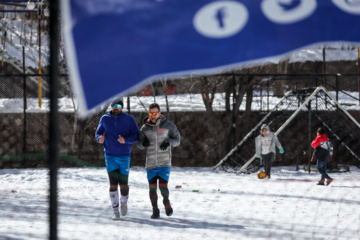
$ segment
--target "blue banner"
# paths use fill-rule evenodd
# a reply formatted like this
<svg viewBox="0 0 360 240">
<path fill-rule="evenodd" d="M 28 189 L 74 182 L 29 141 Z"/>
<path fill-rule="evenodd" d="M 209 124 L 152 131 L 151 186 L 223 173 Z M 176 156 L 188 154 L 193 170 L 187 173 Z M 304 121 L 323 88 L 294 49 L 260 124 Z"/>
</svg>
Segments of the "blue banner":
<svg viewBox="0 0 360 240">
<path fill-rule="evenodd" d="M 230 69 L 244 62 L 287 53 L 292 50 L 316 43 L 335 42 L 343 41 L 354 44 L 360 42 L 360 0 L 188 0 L 62 0 L 62 10 L 64 21 L 64 32 L 66 52 L 75 93 L 80 102 L 81 115 L 85 116 L 91 109 L 119 94 L 125 94 L 141 85 L 144 80 L 155 80 L 163 76 L 172 76 L 194 74 L 210 74 L 222 69 Z"/>
</svg>

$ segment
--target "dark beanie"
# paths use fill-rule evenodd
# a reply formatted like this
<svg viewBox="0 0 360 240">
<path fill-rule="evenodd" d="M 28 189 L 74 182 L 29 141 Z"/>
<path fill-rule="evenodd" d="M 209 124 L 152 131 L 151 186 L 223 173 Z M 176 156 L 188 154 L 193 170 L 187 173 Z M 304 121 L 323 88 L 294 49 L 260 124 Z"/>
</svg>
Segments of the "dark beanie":
<svg viewBox="0 0 360 240">
<path fill-rule="evenodd" d="M 123 102 L 122 100 L 117 98 L 118 99 L 113 99 L 111 102 L 111 107 L 116 104 L 120 104 L 122 107 L 123 108 L 124 107 Z"/>
</svg>

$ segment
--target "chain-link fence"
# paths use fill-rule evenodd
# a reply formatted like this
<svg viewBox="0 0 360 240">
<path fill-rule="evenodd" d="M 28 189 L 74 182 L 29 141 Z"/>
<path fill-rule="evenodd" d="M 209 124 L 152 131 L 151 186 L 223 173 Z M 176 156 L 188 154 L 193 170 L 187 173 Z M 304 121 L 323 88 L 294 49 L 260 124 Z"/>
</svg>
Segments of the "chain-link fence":
<svg viewBox="0 0 360 240">
<path fill-rule="evenodd" d="M 104 165 L 103 146 L 95 141 L 94 134 L 101 116 L 110 110 L 108 105 L 99 106 L 96 113 L 85 119 L 79 119 L 77 113 L 77 101 L 72 96 L 70 81 L 64 59 L 60 59 L 60 70 L 58 100 L 60 140 L 58 145 L 60 153 L 59 182 L 55 180 L 54 168 L 44 169 L 48 165 L 49 133 L 49 78 L 47 66 L 43 66 L 39 75 L 39 66 L 48 64 L 48 18 L 41 14 L 50 1 L 3 1 L 0 7 L 3 11 L 1 21 L 2 64 L 0 70 L 0 177 L 2 181 L 1 200 L 0 239 L 42 239 L 59 230 L 60 239 L 146 239 L 150 236 L 171 239 L 189 238 L 200 239 L 331 239 L 351 239 L 359 235 L 357 209 L 358 203 L 359 174 L 347 175 L 331 175 L 335 180 L 335 187 L 314 191 L 313 176 L 284 168 L 273 169 L 272 181 L 258 182 L 255 175 L 215 174 L 210 170 L 202 171 L 173 168 L 169 186 L 174 213 L 170 218 L 150 220 L 151 208 L 148 197 L 148 187 L 144 169 L 135 167 L 145 165 L 145 151 L 140 151 L 134 143 L 131 159 L 129 214 L 118 222 L 111 222 L 112 209 L 109 203 L 108 181 Z M 339 49 L 316 49 L 322 52 L 322 58 L 312 57 L 307 62 L 286 59 L 276 64 L 261 65 L 208 76 L 191 76 L 174 79 L 160 79 L 156 82 L 145 84 L 137 91 L 123 97 L 125 105 L 123 110 L 134 116 L 140 128 L 150 103 L 157 102 L 168 119 L 176 124 L 182 136 L 180 146 L 173 149 L 173 166 L 184 167 L 213 167 L 253 130 L 257 133 L 256 125 L 271 111 L 288 91 L 298 93 L 277 111 L 273 119 L 282 119 L 278 122 L 269 122 L 275 129 L 290 118 L 289 106 L 303 102 L 308 94 L 300 94 L 323 85 L 330 93 L 356 120 L 360 122 L 359 105 L 360 79 L 358 62 L 339 56 L 339 60 L 333 60 Z M 307 165 L 311 154 L 309 145 L 317 127 L 322 126 L 335 131 L 328 135 L 335 139 L 334 163 L 353 164 L 353 156 L 359 152 L 359 129 L 336 111 L 325 111 L 328 103 L 323 99 L 322 109 L 313 107 L 310 112 L 305 110 L 278 135 L 285 149 L 285 155 L 278 154 L 273 166 Z M 232 161 L 243 164 L 255 147 L 253 142 L 242 147 Z M 37 3 L 37 9 L 32 12 L 8 13 L 7 10 L 24 10 L 26 3 Z M 342 49 L 344 56 L 353 55 L 354 49 Z M 90 165 L 98 168 L 83 168 Z"/>
<path fill-rule="evenodd" d="M 267 74 L 276 70 L 276 65 L 271 65 L 251 68 L 232 72 L 209 76 L 194 76 L 175 79 L 161 79 L 156 82 L 145 85 L 137 91 L 124 97 L 124 110 L 134 116 L 140 128 L 143 123 L 143 119 L 147 114 L 148 105 L 153 102 L 159 103 L 162 111 L 168 119 L 176 124 L 182 136 L 182 144 L 173 151 L 173 166 L 213 166 L 237 144 L 283 96 L 289 90 L 315 87 L 322 85 L 358 120 L 359 99 L 358 92 L 359 75 L 354 73 L 358 69 L 354 62 L 326 63 L 326 71 L 331 73 L 312 74 L 301 72 L 306 69 L 310 71 L 318 63 L 307 63 L 302 65 L 294 64 L 288 66 L 288 73 L 278 74 Z M 17 167 L 46 167 L 46 157 L 48 134 L 48 75 L 41 76 L 42 95 L 39 100 L 39 75 L 3 74 L 0 78 L 0 98 L 2 102 L 0 136 L 3 143 L 0 150 L 2 168 Z M 109 111 L 108 106 L 104 106 L 95 114 L 85 119 L 78 119 L 76 112 L 77 106 L 76 101 L 72 97 L 68 74 L 60 76 L 59 102 L 61 139 L 59 147 L 61 156 L 61 166 L 104 166 L 104 155 L 102 146 L 95 141 L 94 134 L 100 118 L 105 112 Z M 134 144 L 132 155 L 132 166 L 144 166 L 145 152 L 139 150 Z M 280 165 L 290 165 L 295 163 L 295 157 L 290 155 L 280 161 Z M 309 160 L 307 154 L 303 154 L 300 164 L 305 163 Z M 305 136 L 302 143 L 306 152 L 307 140 Z M 350 72 L 338 72 L 345 69 Z M 290 127 L 289 131 L 297 130 Z M 295 149 L 288 149 L 289 153 Z M 299 73 L 294 73 L 296 68 Z"/>
</svg>

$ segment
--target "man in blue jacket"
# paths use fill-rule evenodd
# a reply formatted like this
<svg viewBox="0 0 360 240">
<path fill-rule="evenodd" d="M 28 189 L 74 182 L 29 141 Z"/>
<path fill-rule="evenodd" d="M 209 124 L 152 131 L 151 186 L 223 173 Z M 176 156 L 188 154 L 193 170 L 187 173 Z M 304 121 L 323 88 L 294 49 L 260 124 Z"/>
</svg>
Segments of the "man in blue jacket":
<svg viewBox="0 0 360 240">
<path fill-rule="evenodd" d="M 111 104 L 112 109 L 110 113 L 104 114 L 101 118 L 95 134 L 96 140 L 103 145 L 105 153 L 105 161 L 110 183 L 110 197 L 111 203 L 114 213 L 113 220 L 120 220 L 120 211 L 122 216 L 127 215 L 127 204 L 129 193 L 128 179 L 130 167 L 130 160 L 132 144 L 138 141 L 139 135 L 139 130 L 134 117 L 122 111 L 123 107 L 123 102 L 120 100 L 114 100 Z M 118 185 L 120 189 L 121 196 L 119 200 Z M 121 204 L 121 208 L 119 213 L 119 201 Z"/>
</svg>

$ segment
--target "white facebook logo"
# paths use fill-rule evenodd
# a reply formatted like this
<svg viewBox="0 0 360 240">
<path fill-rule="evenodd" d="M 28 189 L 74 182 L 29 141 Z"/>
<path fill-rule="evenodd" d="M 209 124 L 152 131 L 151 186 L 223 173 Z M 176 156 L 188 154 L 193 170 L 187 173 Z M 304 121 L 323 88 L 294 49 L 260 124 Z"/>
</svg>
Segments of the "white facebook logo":
<svg viewBox="0 0 360 240">
<path fill-rule="evenodd" d="M 197 31 L 202 35 L 206 37 L 215 38 L 223 38 L 230 37 L 236 34 L 241 31 L 246 24 L 248 20 L 248 11 L 246 7 L 241 3 L 233 1 L 216 1 L 208 4 L 202 7 L 195 15 L 193 21 L 194 26 Z"/>
</svg>

